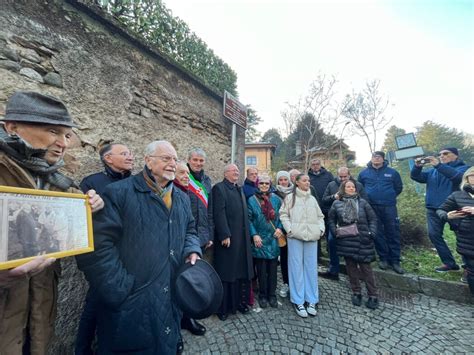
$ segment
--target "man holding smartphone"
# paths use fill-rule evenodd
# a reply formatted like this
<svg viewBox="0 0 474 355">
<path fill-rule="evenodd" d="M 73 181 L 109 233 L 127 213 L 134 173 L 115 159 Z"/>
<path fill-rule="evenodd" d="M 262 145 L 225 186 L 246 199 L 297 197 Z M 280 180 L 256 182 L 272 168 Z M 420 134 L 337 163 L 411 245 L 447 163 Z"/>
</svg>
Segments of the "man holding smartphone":
<svg viewBox="0 0 474 355">
<path fill-rule="evenodd" d="M 453 191 L 459 190 L 459 186 L 461 182 L 463 174 L 469 167 L 459 158 L 458 148 L 453 147 L 447 147 L 440 150 L 438 158 L 431 156 L 424 157 L 424 162 L 432 167 L 422 169 L 425 164 L 420 160 L 415 160 L 415 164 L 411 171 L 411 179 L 420 183 L 426 183 L 426 190 L 425 201 L 427 212 L 428 235 L 440 258 L 443 264 L 434 270 L 438 272 L 446 272 L 459 270 L 459 266 L 456 262 L 451 252 L 444 239 L 443 234 L 444 227 L 446 222 L 441 220 L 437 214 L 436 211 Z"/>
</svg>

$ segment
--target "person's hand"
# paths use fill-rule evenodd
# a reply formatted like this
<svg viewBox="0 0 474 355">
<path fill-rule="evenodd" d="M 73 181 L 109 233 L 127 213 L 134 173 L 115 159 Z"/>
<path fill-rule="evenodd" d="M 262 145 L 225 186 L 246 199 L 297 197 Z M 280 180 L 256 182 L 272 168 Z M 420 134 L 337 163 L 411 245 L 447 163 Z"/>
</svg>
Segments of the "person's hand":
<svg viewBox="0 0 474 355">
<path fill-rule="evenodd" d="M 339 200 L 340 198 L 339 193 L 335 193 L 337 194 L 334 194 L 334 198 L 335 200 Z"/>
<path fill-rule="evenodd" d="M 34 259 L 22 265 L 12 269 L 0 271 L 0 287 L 4 287 L 8 286 L 13 283 L 26 277 L 30 277 L 35 275 L 41 272 L 46 268 L 50 266 L 55 262 L 56 258 L 47 258 L 42 256 Z"/>
<path fill-rule="evenodd" d="M 466 214 L 460 211 L 455 210 L 447 213 L 448 220 L 449 219 L 457 219 L 461 218 L 466 217 Z"/>
<path fill-rule="evenodd" d="M 261 237 L 258 235 L 254 235 L 253 238 L 254 244 L 256 247 L 257 248 L 261 248 L 263 245 Z"/>
<path fill-rule="evenodd" d="M 102 209 L 104 206 L 104 202 L 102 198 L 97 194 L 95 190 L 91 189 L 92 190 L 87 191 L 86 195 L 87 194 L 89 198 L 89 202 L 93 213 L 98 211 Z"/>
<path fill-rule="evenodd" d="M 432 156 L 427 156 L 425 159 L 429 160 L 429 164 L 431 164 L 433 166 L 437 166 L 440 162 L 436 157 Z"/>
<path fill-rule="evenodd" d="M 473 215 L 474 215 L 474 206 L 466 206 L 462 208 L 462 211 L 468 214 Z"/>
<path fill-rule="evenodd" d="M 222 246 L 227 247 L 227 248 L 230 247 L 230 242 L 231 244 L 230 237 L 229 237 L 225 239 L 221 242 Z"/>
<path fill-rule="evenodd" d="M 192 264 L 190 265 L 195 265 L 196 261 L 201 258 L 199 256 L 197 253 L 191 253 L 186 259 L 186 263 L 189 262 Z"/>
<path fill-rule="evenodd" d="M 277 238 L 283 237 L 284 235 L 284 234 L 280 228 L 277 228 L 274 233 L 274 236 Z"/>
<path fill-rule="evenodd" d="M 209 240 L 206 244 L 204 249 L 207 249 L 213 246 L 213 241 L 211 240 Z"/>
</svg>

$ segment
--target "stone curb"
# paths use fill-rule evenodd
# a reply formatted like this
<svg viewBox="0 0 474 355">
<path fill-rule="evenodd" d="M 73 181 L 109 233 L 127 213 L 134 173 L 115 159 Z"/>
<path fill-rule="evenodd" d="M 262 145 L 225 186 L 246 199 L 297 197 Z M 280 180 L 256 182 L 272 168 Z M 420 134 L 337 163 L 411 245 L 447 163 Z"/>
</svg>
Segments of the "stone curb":
<svg viewBox="0 0 474 355">
<path fill-rule="evenodd" d="M 411 274 L 407 274 L 401 275 L 397 274 L 392 271 L 384 271 L 377 268 L 373 269 L 378 286 L 387 290 L 394 290 L 412 293 L 418 293 L 466 304 L 474 304 L 474 298 L 470 293 L 468 286 L 460 282 L 444 281 L 422 276 Z M 329 264 L 329 259 L 325 258 L 321 258 L 321 264 L 327 267 Z M 341 262 L 340 267 L 340 271 L 346 274 L 345 264 Z"/>
</svg>

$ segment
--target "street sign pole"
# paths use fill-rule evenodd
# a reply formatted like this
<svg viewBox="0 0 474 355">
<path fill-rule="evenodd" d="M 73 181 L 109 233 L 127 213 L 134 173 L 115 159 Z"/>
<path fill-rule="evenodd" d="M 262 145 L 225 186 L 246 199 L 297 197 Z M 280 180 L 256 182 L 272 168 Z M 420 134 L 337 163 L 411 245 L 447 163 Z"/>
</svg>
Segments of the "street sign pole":
<svg viewBox="0 0 474 355">
<path fill-rule="evenodd" d="M 233 96 L 228 92 L 224 90 L 223 116 L 227 118 L 232 122 L 231 153 L 231 163 L 235 165 L 236 157 L 236 137 L 237 131 L 236 124 L 245 129 L 247 128 L 247 107 L 241 103 Z"/>
<path fill-rule="evenodd" d="M 231 148 L 231 163 L 233 164 L 235 163 L 236 149 L 236 125 L 234 122 L 232 125 L 232 129 Z"/>
</svg>

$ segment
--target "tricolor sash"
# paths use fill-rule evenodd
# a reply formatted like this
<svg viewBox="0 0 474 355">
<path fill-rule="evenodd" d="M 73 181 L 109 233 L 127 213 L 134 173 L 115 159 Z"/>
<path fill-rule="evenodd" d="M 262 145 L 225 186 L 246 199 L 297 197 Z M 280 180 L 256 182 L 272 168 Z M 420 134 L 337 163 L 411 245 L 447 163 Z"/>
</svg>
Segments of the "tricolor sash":
<svg viewBox="0 0 474 355">
<path fill-rule="evenodd" d="M 192 174 L 189 174 L 190 182 L 188 187 L 190 191 L 194 193 L 201 201 L 205 206 L 207 209 L 208 205 L 208 196 L 207 192 L 205 188 L 200 182 L 196 180 Z"/>
</svg>

